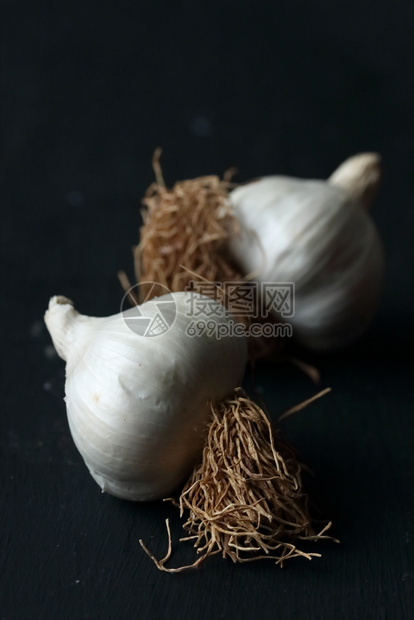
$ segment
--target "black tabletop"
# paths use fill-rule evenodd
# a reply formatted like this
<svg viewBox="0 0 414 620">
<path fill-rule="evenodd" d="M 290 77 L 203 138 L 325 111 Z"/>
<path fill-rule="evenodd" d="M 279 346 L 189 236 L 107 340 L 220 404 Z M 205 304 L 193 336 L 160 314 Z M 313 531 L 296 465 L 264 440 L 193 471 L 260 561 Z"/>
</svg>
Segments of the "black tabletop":
<svg viewBox="0 0 414 620">
<path fill-rule="evenodd" d="M 2 28 L 2 268 L 1 311 L 2 343 L 0 619 L 226 619 L 411 620 L 414 616 L 414 541 L 413 288 L 414 161 L 413 10 L 410 2 L 236 2 L 230 1 L 168 2 L 25 2 L 3 1 Z M 362 151 L 377 151 L 383 156 L 384 180 L 371 214 L 384 241 L 387 266 L 382 298 L 374 321 L 363 338 L 343 352 L 323 356 L 300 350 L 300 356 L 321 371 L 320 387 L 292 365 L 259 363 L 255 370 L 255 386 L 273 417 L 329 385 L 333 390 L 302 413 L 281 423 L 282 431 L 315 475 L 306 477 L 306 486 L 323 518 L 331 519 L 340 544 L 324 541 L 312 547 L 322 558 L 290 560 L 282 570 L 269 560 L 237 565 L 215 556 L 197 570 L 173 575 L 159 572 L 138 543 L 141 538 L 159 558 L 167 549 L 165 518 L 170 517 L 174 544 L 173 567 L 195 559 L 191 544 L 177 545 L 182 525 L 175 507 L 161 502 L 131 503 L 101 493 L 76 450 L 69 431 L 64 404 L 64 363 L 56 356 L 42 318 L 51 295 L 64 294 L 85 314 L 100 316 L 117 313 L 122 295 L 116 272 L 122 268 L 133 278 L 131 247 L 138 241 L 141 197 L 154 178 L 150 160 L 156 147 L 163 147 L 162 162 L 166 183 L 207 174 L 222 175 L 230 166 L 238 167 L 238 182 L 271 173 L 325 179 L 344 158 Z"/>
</svg>

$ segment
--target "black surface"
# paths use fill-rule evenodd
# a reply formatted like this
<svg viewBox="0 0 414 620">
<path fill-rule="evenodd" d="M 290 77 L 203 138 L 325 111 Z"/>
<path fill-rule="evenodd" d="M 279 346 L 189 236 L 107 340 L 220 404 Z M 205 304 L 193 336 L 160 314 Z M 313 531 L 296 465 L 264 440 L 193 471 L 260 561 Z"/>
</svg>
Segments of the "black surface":
<svg viewBox="0 0 414 620">
<path fill-rule="evenodd" d="M 1 548 L 0 559 L 1 619 L 228 619 L 409 620 L 414 618 L 413 512 L 414 506 L 413 318 L 414 129 L 413 44 L 414 14 L 411 2 L 248 2 L 24 2 L 8 0 L 2 7 L 2 279 Z M 153 179 L 150 156 L 159 144 L 165 149 L 162 161 L 167 182 L 204 174 L 221 174 L 233 164 L 239 168 L 238 180 L 274 173 L 325 178 L 344 159 L 357 151 L 376 150 L 384 156 L 385 180 L 372 213 L 384 240 L 387 256 L 387 274 L 378 315 L 366 336 L 347 352 L 326 357 L 303 355 L 322 370 L 322 387 L 330 385 L 334 391 L 303 414 L 283 423 L 283 430 L 316 474 L 308 486 L 323 515 L 332 519 L 341 544 L 321 543 L 322 559 L 290 561 L 283 570 L 266 561 L 239 566 L 215 557 L 195 572 L 171 576 L 158 572 L 137 543 L 142 537 L 159 557 L 166 550 L 165 517 L 171 516 L 174 541 L 182 533 L 174 509 L 162 503 L 135 505 L 100 493 L 70 439 L 63 399 L 64 365 L 54 354 L 41 318 L 53 293 L 71 297 L 83 313 L 102 316 L 118 311 L 121 293 L 115 274 L 122 267 L 132 275 L 130 247 L 137 241 L 140 197 Z M 308 379 L 293 367 L 261 365 L 255 379 L 273 416 L 317 391 Z M 192 547 L 177 547 L 173 564 L 192 560 Z"/>
</svg>

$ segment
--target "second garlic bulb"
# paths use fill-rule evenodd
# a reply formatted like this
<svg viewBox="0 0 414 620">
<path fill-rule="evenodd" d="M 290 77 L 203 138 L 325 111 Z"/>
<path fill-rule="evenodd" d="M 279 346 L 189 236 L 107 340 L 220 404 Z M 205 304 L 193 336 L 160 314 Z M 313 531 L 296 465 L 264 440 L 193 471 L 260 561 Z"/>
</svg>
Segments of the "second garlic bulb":
<svg viewBox="0 0 414 620">
<path fill-rule="evenodd" d="M 241 232 L 230 241 L 231 253 L 245 273 L 253 273 L 258 282 L 281 283 L 295 283 L 295 315 L 287 320 L 292 324 L 294 338 L 308 348 L 315 350 L 330 350 L 345 346 L 361 335 L 370 323 L 377 305 L 383 277 L 384 261 L 382 244 L 376 228 L 367 211 L 380 179 L 380 158 L 375 154 L 368 153 L 355 156 L 343 163 L 327 181 L 299 179 L 281 176 L 269 176 L 238 187 L 230 193 L 230 197 Z"/>
</svg>

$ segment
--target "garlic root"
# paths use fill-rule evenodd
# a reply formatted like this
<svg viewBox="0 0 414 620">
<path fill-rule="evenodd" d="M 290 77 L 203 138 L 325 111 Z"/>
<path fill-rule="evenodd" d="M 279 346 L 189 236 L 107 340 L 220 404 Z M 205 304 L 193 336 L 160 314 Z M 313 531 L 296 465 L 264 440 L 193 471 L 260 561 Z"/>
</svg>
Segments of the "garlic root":
<svg viewBox="0 0 414 620">
<path fill-rule="evenodd" d="M 163 182 L 159 158 L 160 152 L 156 151 L 153 164 L 156 172 L 157 181 L 149 187 L 143 200 L 144 209 L 142 210 L 143 224 L 140 231 L 140 243 L 134 250 L 135 273 L 137 281 L 152 281 L 165 286 L 171 291 L 183 291 L 195 275 L 210 282 L 221 282 L 227 280 L 239 280 L 240 276 L 226 253 L 227 249 L 227 239 L 238 229 L 228 199 L 228 192 L 231 185 L 228 180 L 221 180 L 216 176 L 209 176 L 178 182 L 169 190 Z"/>
<path fill-rule="evenodd" d="M 331 526 L 330 521 L 319 531 L 314 530 L 308 508 L 308 496 L 303 492 L 301 474 L 302 468 L 293 451 L 283 440 L 279 433 L 273 434 L 270 422 L 262 409 L 239 389 L 232 396 L 212 405 L 212 419 L 201 463 L 194 470 L 179 498 L 180 515 L 189 514 L 183 527 L 189 534 L 181 541 L 194 541 L 194 546 L 201 555 L 192 565 L 173 568 L 164 566 L 171 556 L 171 538 L 168 524 L 169 549 L 164 559 L 158 561 L 140 540 L 141 545 L 160 570 L 176 572 L 196 567 L 207 558 L 218 553 L 234 562 L 244 562 L 262 559 L 271 559 L 281 566 L 289 558 L 300 556 L 310 559 L 321 554 L 304 552 L 296 546 L 297 540 L 316 541 L 326 538 L 334 539 L 325 533 Z"/>
</svg>

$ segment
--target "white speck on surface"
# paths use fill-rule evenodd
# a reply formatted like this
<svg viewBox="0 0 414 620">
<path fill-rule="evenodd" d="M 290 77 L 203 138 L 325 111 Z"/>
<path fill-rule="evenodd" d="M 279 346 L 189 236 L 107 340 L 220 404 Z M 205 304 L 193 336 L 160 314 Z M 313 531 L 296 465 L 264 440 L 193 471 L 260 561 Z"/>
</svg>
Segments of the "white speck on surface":
<svg viewBox="0 0 414 620">
<path fill-rule="evenodd" d="M 43 390 L 47 391 L 47 392 L 51 390 L 52 388 L 52 383 L 50 381 L 46 381 L 43 385 Z"/>
<path fill-rule="evenodd" d="M 212 133 L 212 125 L 209 119 L 201 115 L 196 115 L 191 119 L 190 124 L 190 129 L 193 134 L 194 135 L 199 138 L 209 137 Z"/>
</svg>

